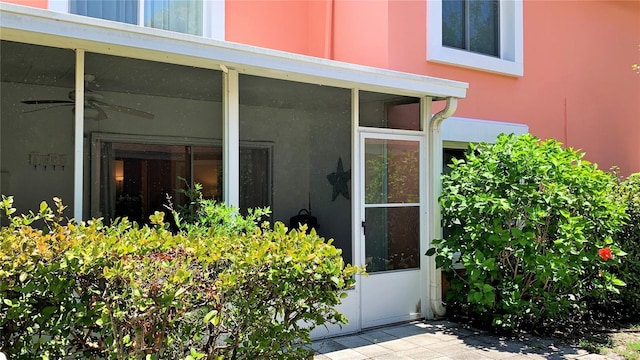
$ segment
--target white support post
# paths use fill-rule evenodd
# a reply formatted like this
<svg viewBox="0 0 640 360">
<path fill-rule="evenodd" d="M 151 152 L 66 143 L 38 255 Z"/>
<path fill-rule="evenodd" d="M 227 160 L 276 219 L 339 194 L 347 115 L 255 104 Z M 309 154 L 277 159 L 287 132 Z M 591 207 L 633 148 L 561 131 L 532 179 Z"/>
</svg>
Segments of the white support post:
<svg viewBox="0 0 640 360">
<path fill-rule="evenodd" d="M 84 145 L 84 83 L 85 53 L 83 49 L 76 49 L 75 86 L 74 140 L 74 155 L 73 159 L 74 167 L 73 187 L 74 185 L 73 214 L 74 219 L 79 222 L 83 219 L 83 190 L 84 178 L 83 173 L 84 155 L 83 151 Z"/>
<path fill-rule="evenodd" d="M 239 100 L 239 76 L 236 70 L 221 67 L 223 70 L 223 170 L 223 199 L 227 205 L 239 206 Z"/>
<path fill-rule="evenodd" d="M 352 156 L 351 162 L 352 172 L 351 184 L 352 190 L 352 263 L 362 265 L 363 253 L 362 242 L 363 230 L 361 225 L 363 218 L 361 207 L 362 202 L 360 161 L 361 163 L 359 124 L 359 89 L 352 89 L 351 94 L 351 120 L 352 128 L 351 132 L 352 138 L 351 142 Z M 362 275 L 356 274 L 356 281 L 355 294 L 357 302 L 356 330 L 362 329 L 362 317 L 361 308 L 362 300 L 360 292 Z M 348 319 L 352 321 L 355 319 Z"/>
</svg>

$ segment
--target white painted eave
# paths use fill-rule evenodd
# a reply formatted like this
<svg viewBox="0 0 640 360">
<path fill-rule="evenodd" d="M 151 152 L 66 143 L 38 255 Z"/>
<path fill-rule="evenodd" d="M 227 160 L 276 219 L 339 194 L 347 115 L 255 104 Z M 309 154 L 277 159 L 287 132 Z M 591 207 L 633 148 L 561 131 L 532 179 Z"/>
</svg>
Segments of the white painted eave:
<svg viewBox="0 0 640 360">
<path fill-rule="evenodd" d="M 156 29 L 11 4 L 0 2 L 0 39 L 63 48 L 81 48 L 89 52 L 108 54 L 214 69 L 220 69 L 221 64 L 242 73 L 324 85 L 412 96 L 420 96 L 465 98 L 468 83 L 359 65 L 279 51 Z"/>
</svg>

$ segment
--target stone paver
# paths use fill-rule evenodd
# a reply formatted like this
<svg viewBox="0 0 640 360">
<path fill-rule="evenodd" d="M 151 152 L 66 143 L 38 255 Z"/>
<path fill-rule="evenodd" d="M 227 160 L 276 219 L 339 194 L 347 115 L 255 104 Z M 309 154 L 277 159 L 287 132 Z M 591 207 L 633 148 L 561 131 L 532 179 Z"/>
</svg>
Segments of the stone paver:
<svg viewBox="0 0 640 360">
<path fill-rule="evenodd" d="M 310 348 L 316 352 L 314 360 L 393 360 L 397 359 L 408 360 L 504 360 L 565 359 L 589 360 L 622 359 L 618 356 L 591 354 L 580 348 L 564 344 L 555 344 L 552 339 L 529 337 L 514 339 L 492 335 L 475 329 L 469 329 L 448 321 L 414 321 L 414 322 L 395 325 L 365 331 L 357 334 L 314 341 Z"/>
</svg>

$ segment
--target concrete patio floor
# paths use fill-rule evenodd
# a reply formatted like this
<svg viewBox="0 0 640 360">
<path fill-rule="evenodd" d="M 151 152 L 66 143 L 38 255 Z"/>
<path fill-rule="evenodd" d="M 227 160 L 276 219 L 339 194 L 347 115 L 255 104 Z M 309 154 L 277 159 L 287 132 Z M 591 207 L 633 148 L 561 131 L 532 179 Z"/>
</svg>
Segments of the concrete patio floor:
<svg viewBox="0 0 640 360">
<path fill-rule="evenodd" d="M 533 337 L 513 339 L 494 335 L 481 331 L 462 327 L 455 323 L 444 321 L 414 321 L 414 322 L 373 329 L 356 334 L 314 341 L 310 347 L 316 352 L 314 360 L 353 360 L 370 359 L 383 360 L 402 359 L 417 360 L 436 359 L 440 360 L 457 359 L 572 359 L 588 360 L 622 359 L 622 357 L 591 354 L 580 348 L 564 344 L 555 344 L 552 339 Z"/>
</svg>

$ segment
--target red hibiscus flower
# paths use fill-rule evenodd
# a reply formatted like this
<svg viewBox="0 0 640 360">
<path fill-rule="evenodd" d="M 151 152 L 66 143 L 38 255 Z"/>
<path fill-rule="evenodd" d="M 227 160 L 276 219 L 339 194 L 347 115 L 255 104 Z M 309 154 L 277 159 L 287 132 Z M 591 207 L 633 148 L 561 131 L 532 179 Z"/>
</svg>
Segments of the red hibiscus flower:
<svg viewBox="0 0 640 360">
<path fill-rule="evenodd" d="M 606 261 L 613 258 L 613 256 L 610 248 L 606 247 L 608 248 L 603 248 L 598 250 L 598 253 L 601 258 L 605 261 Z"/>
</svg>

